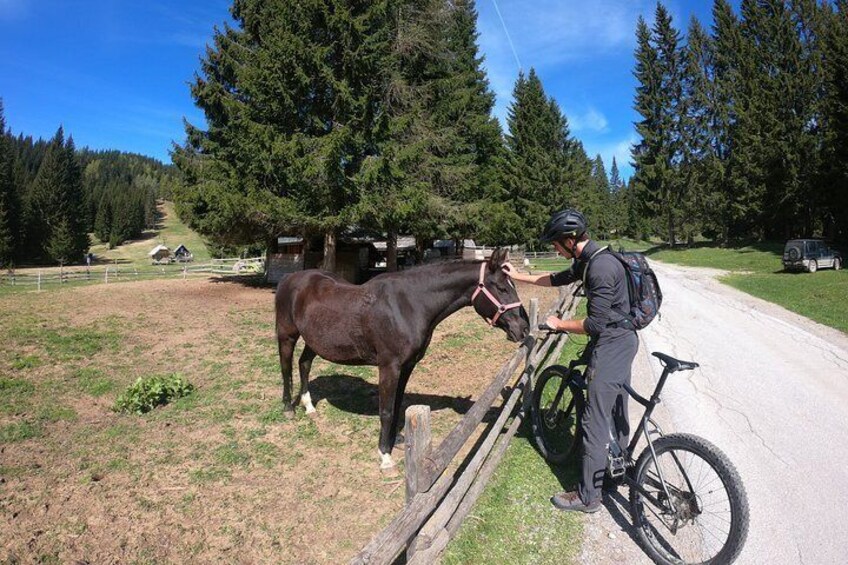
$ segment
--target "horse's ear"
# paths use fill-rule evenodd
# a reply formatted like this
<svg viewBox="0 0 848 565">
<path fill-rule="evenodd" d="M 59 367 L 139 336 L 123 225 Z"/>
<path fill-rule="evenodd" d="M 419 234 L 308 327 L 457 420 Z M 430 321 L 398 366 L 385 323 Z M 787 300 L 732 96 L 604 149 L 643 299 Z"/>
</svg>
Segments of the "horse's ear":
<svg viewBox="0 0 848 565">
<path fill-rule="evenodd" d="M 502 265 L 506 262 L 507 258 L 507 250 L 500 248 L 496 248 L 490 257 L 489 264 L 489 269 L 491 272 L 495 272 L 500 269 Z"/>
</svg>

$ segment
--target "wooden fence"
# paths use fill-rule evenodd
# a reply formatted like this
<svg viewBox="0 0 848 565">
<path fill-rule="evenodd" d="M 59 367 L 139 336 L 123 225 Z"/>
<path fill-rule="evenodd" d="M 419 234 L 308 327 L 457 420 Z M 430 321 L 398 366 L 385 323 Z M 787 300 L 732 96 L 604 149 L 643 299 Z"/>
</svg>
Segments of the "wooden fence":
<svg viewBox="0 0 848 565">
<path fill-rule="evenodd" d="M 531 391 L 535 376 L 538 371 L 558 359 L 568 337 L 562 334 L 552 334 L 540 339 L 528 337 L 515 353 L 502 367 L 490 385 L 438 447 L 432 447 L 430 434 L 429 406 L 412 406 L 407 409 L 405 422 L 406 448 L 405 461 L 407 498 L 405 508 L 351 560 L 352 564 L 391 564 L 405 549 L 408 564 L 429 564 L 439 557 L 478 498 L 503 456 L 510 441 L 529 412 Z M 512 385 L 510 395 L 501 407 L 498 419 L 486 430 L 484 438 L 476 440 L 477 445 L 462 462 L 447 473 L 447 468 L 472 435 L 514 374 L 523 359 L 524 368 Z M 562 290 L 559 297 L 541 320 L 552 314 L 565 318 L 573 316 L 578 301 L 570 286 Z M 535 331 L 539 317 L 537 302 L 531 302 L 531 329 Z"/>
<path fill-rule="evenodd" d="M 264 257 L 243 259 L 212 259 L 208 262 L 200 264 L 175 264 L 159 266 L 107 265 L 92 267 L 80 267 L 61 269 L 15 271 L 15 270 L 0 271 L 0 286 L 20 286 L 34 288 L 39 291 L 54 286 L 72 283 L 106 283 L 130 280 L 138 280 L 162 278 L 186 278 L 192 275 L 216 274 L 221 275 L 251 275 L 264 273 Z"/>
</svg>

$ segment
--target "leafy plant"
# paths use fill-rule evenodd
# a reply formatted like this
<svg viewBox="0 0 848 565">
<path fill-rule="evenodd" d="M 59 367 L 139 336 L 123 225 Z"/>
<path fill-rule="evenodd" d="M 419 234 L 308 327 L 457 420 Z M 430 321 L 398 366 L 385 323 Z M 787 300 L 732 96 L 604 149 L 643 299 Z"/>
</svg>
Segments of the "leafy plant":
<svg viewBox="0 0 848 565">
<path fill-rule="evenodd" d="M 184 379 L 179 373 L 174 373 L 170 375 L 139 378 L 122 394 L 118 396 L 114 409 L 115 411 L 128 413 L 143 414 L 158 406 L 166 404 L 171 401 L 189 395 L 196 388 Z"/>
</svg>

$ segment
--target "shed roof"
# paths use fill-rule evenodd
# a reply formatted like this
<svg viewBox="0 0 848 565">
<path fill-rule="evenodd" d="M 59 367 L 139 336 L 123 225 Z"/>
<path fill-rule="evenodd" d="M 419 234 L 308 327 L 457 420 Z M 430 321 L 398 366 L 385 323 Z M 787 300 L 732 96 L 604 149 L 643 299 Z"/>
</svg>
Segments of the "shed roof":
<svg viewBox="0 0 848 565">
<path fill-rule="evenodd" d="M 163 245 L 157 245 L 155 248 L 148 253 L 149 256 L 153 256 L 163 251 L 170 253 L 170 249 L 167 246 Z"/>
<path fill-rule="evenodd" d="M 416 246 L 416 241 L 414 236 L 397 236 L 397 250 L 402 251 L 413 250 Z M 387 247 L 387 243 L 384 239 L 383 241 L 377 241 L 373 242 L 374 247 L 379 251 L 386 251 Z"/>
</svg>

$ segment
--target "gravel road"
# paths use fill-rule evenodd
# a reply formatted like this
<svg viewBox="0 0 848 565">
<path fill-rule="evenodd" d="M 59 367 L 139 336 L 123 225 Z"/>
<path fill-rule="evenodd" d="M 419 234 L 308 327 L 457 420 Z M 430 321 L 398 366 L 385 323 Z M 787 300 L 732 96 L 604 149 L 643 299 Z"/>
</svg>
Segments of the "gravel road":
<svg viewBox="0 0 848 565">
<path fill-rule="evenodd" d="M 848 560 L 848 417 L 848 336 L 717 282 L 718 271 L 681 267 L 652 262 L 663 289 L 662 317 L 641 333 L 641 348 L 634 365 L 634 388 L 648 396 L 662 371 L 651 351 L 658 351 L 702 365 L 698 370 L 672 374 L 664 390 L 663 402 L 655 413 L 665 432 L 684 431 L 703 436 L 723 450 L 735 464 L 747 489 L 751 514 L 749 537 L 737 563 L 754 564 L 843 564 Z M 649 562 L 632 538 L 626 488 L 606 500 L 607 511 L 588 516 L 582 563 L 645 563 Z M 631 402 L 631 423 L 637 419 L 636 402 Z"/>
</svg>

